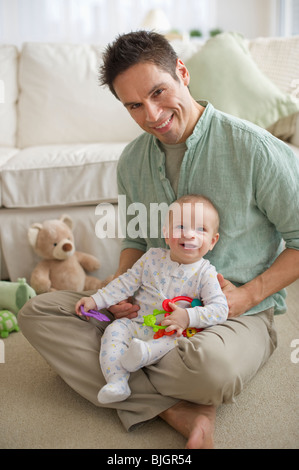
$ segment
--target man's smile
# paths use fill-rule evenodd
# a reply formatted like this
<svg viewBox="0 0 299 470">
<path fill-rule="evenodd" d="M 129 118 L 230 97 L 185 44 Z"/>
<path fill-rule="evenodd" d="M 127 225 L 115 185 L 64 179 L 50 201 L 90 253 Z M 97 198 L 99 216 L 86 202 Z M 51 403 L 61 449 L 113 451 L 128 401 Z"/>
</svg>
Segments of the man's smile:
<svg viewBox="0 0 299 470">
<path fill-rule="evenodd" d="M 153 128 L 160 130 L 158 129 L 163 129 L 165 127 L 171 122 L 173 118 L 173 114 L 168 118 L 167 118 L 163 123 L 158 126 L 157 126 Z"/>
</svg>

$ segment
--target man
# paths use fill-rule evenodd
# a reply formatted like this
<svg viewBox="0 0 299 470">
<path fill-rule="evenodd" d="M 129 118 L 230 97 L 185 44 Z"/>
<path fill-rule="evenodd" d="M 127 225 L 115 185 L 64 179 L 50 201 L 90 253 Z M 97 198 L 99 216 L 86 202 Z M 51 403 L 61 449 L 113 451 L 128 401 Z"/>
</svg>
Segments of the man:
<svg viewBox="0 0 299 470">
<path fill-rule="evenodd" d="M 213 326 L 189 339 L 180 339 L 177 347 L 156 364 L 132 374 L 130 380 L 131 395 L 126 401 L 114 404 L 125 427 L 129 429 L 158 415 L 185 436 L 188 448 L 212 448 L 216 410 L 218 404 L 231 402 L 268 359 L 277 345 L 273 314 L 285 311 L 284 288 L 299 277 L 299 223 L 298 219 L 299 193 L 298 189 L 299 171 L 298 162 L 288 147 L 258 127 L 219 112 L 210 103 L 198 103 L 191 97 L 188 87 L 190 77 L 187 69 L 164 38 L 158 34 L 139 31 L 121 36 L 107 49 L 101 74 L 102 84 L 107 84 L 145 133 L 126 147 L 119 161 L 118 170 L 119 193 L 126 195 L 127 203 L 140 202 L 149 208 L 150 203 L 171 202 L 186 193 L 199 193 L 209 198 L 218 210 L 220 217 L 220 238 L 215 248 L 207 257 L 217 268 L 221 285 L 229 304 L 229 320 L 222 325 Z M 104 382 L 98 363 L 100 340 L 104 326 L 95 322 L 83 322 L 74 315 L 74 308 L 82 293 L 58 292 L 34 298 L 19 314 L 20 326 L 26 336 L 71 387 L 98 406 L 95 395 Z M 146 233 L 144 237 L 136 239 L 126 236 L 116 276 L 126 271 L 150 246 L 165 246 L 162 237 L 151 238 Z M 109 308 L 115 318 L 136 316 L 138 306 L 128 300 Z M 287 247 L 281 252 L 282 236 Z"/>
</svg>

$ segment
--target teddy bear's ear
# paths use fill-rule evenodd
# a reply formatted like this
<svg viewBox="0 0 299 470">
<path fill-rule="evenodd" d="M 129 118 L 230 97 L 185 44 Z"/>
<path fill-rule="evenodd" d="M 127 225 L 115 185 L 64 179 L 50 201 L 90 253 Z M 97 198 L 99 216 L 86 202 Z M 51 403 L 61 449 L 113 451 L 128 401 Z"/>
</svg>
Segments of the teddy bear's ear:
<svg viewBox="0 0 299 470">
<path fill-rule="evenodd" d="M 28 231 L 28 238 L 29 242 L 32 247 L 35 247 L 37 238 L 38 236 L 39 230 L 42 229 L 42 224 L 40 223 L 35 223 L 31 225 Z"/>
<path fill-rule="evenodd" d="M 73 227 L 73 222 L 71 218 L 71 217 L 66 214 L 64 214 L 60 217 L 60 221 L 64 222 L 71 230 Z"/>
</svg>

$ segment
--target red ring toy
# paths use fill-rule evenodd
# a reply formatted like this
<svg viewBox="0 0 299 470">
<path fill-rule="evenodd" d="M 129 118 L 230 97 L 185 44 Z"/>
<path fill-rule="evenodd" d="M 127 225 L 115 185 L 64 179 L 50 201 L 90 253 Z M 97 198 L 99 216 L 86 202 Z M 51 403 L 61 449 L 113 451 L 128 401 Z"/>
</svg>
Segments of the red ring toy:
<svg viewBox="0 0 299 470">
<path fill-rule="evenodd" d="M 172 299 L 166 299 L 162 302 L 162 306 L 165 312 L 172 312 L 172 310 L 170 306 L 169 307 L 169 302 L 174 303 L 178 301 L 186 301 L 192 303 L 193 299 L 189 297 L 185 296 L 177 296 L 179 297 L 175 297 Z M 188 328 L 183 332 L 183 336 L 188 337 L 192 336 L 197 332 L 199 332 L 203 330 L 203 328 Z M 166 332 L 165 329 L 160 329 L 154 334 L 153 339 L 157 339 L 165 335 L 171 335 L 175 333 L 175 331 L 174 330 L 170 332 Z M 169 316 L 171 314 L 169 313 L 165 313 L 165 317 Z M 192 330 L 192 332 L 188 334 L 188 330 Z"/>
<path fill-rule="evenodd" d="M 162 304 L 162 308 L 166 311 L 168 312 L 172 312 L 172 310 L 170 306 L 169 307 L 169 302 L 174 303 L 178 301 L 187 301 L 191 303 L 193 299 L 189 297 L 185 296 L 177 296 L 179 297 L 175 297 L 172 299 L 165 299 Z"/>
</svg>

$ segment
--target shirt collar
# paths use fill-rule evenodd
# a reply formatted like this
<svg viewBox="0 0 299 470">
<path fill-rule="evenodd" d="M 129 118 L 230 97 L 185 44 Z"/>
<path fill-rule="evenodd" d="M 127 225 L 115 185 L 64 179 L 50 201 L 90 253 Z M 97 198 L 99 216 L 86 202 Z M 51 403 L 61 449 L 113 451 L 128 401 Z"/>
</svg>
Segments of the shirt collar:
<svg viewBox="0 0 299 470">
<path fill-rule="evenodd" d="M 212 116 L 214 109 L 213 105 L 207 101 L 201 100 L 197 101 L 201 106 L 205 107 L 205 110 L 199 119 L 195 127 L 194 128 L 193 132 L 186 141 L 186 144 L 188 148 L 192 147 L 193 144 L 198 142 L 198 139 L 205 133 L 209 126 Z"/>
</svg>

